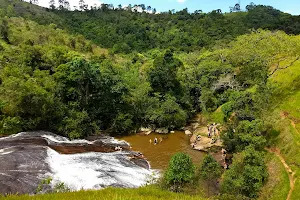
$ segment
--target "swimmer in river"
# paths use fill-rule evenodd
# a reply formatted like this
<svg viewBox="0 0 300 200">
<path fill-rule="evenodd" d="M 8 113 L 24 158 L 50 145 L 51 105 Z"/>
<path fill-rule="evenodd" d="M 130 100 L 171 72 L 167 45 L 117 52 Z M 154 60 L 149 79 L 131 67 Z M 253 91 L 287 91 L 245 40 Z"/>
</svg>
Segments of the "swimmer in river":
<svg viewBox="0 0 300 200">
<path fill-rule="evenodd" d="M 159 140 L 160 144 L 163 140 L 162 137 L 160 137 Z"/>
<path fill-rule="evenodd" d="M 150 138 L 149 143 L 152 144 L 152 139 L 151 140 Z"/>
<path fill-rule="evenodd" d="M 158 142 L 158 139 L 156 137 L 154 140 L 154 144 L 155 146 Z"/>
</svg>

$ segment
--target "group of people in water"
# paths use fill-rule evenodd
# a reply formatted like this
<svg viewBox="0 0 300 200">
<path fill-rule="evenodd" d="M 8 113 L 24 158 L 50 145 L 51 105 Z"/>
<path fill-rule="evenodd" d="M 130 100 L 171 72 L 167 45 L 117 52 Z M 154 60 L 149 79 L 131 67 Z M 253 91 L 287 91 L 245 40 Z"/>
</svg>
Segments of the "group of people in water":
<svg viewBox="0 0 300 200">
<path fill-rule="evenodd" d="M 159 138 L 159 140 L 156 136 L 153 141 L 154 146 L 155 145 L 162 142 L 163 141 L 162 137 Z M 152 139 L 151 140 L 150 138 L 149 143 L 152 144 Z"/>
</svg>

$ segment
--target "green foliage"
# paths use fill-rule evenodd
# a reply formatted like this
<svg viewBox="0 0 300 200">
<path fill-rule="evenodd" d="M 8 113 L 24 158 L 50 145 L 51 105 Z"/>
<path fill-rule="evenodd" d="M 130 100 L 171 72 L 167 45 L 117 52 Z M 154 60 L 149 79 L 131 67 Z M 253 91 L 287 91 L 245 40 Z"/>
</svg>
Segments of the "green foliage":
<svg viewBox="0 0 300 200">
<path fill-rule="evenodd" d="M 263 150 L 264 147 L 266 143 L 266 140 L 263 135 L 265 128 L 263 123 L 261 120 L 257 120 L 251 121 L 243 120 L 245 121 L 240 121 L 236 127 L 234 126 L 229 127 L 227 131 L 223 133 L 222 134 L 221 136 L 227 149 L 232 152 L 239 152 L 243 150 L 248 146 L 252 146 L 257 150 Z"/>
<path fill-rule="evenodd" d="M 184 126 L 186 122 L 187 118 L 187 116 L 186 112 L 182 109 L 178 103 L 176 103 L 176 98 L 170 95 L 166 95 L 162 96 L 158 95 L 157 96 L 152 98 L 152 107 L 150 107 L 147 111 L 146 116 L 150 122 L 158 127 L 162 127 L 173 130 L 176 128 L 180 128 Z"/>
<path fill-rule="evenodd" d="M 252 146 L 248 146 L 246 149 L 239 154 L 236 154 L 231 165 L 229 170 L 224 173 L 224 178 L 221 185 L 222 193 L 229 194 L 239 195 L 243 195 L 252 198 L 256 198 L 261 188 L 267 180 L 268 174 L 267 169 L 264 162 L 264 153 L 255 150 Z"/>
<path fill-rule="evenodd" d="M 167 171 L 165 172 L 164 179 L 165 184 L 166 182 L 167 187 L 173 191 L 180 191 L 181 187 L 186 183 L 190 182 L 193 179 L 195 171 L 194 172 L 195 168 L 191 159 L 190 156 L 187 155 L 183 153 L 177 153 L 171 158 Z"/>
<path fill-rule="evenodd" d="M 9 36 L 9 29 L 7 19 L 3 18 L 5 19 L 2 19 L 0 26 L 0 33 L 1 39 L 3 39 L 6 43 L 10 43 Z"/>
<path fill-rule="evenodd" d="M 201 178 L 207 181 L 215 181 L 219 178 L 220 178 L 222 172 L 221 171 L 221 167 L 217 161 L 209 154 L 205 156 L 201 164 L 199 171 Z"/>
<path fill-rule="evenodd" d="M 152 87 L 155 92 L 167 93 L 168 92 L 176 93 L 180 93 L 180 85 L 176 77 L 176 75 L 178 68 L 182 67 L 182 62 L 179 60 L 173 57 L 173 53 L 169 50 L 167 50 L 164 55 L 155 59 L 153 64 L 153 68 L 149 73 L 149 79 Z"/>
<path fill-rule="evenodd" d="M 22 123 L 20 118 L 18 117 L 13 117 L 7 116 L 6 118 L 4 115 L 0 121 L 0 134 L 4 134 L 2 135 L 9 134 L 13 134 L 21 131 L 22 129 Z"/>
<path fill-rule="evenodd" d="M 201 179 L 202 179 L 207 183 L 208 191 L 208 195 L 210 195 L 210 188 L 212 184 L 214 187 L 217 181 L 221 176 L 222 173 L 220 164 L 209 154 L 204 157 L 204 158 L 199 169 L 199 174 Z"/>
</svg>

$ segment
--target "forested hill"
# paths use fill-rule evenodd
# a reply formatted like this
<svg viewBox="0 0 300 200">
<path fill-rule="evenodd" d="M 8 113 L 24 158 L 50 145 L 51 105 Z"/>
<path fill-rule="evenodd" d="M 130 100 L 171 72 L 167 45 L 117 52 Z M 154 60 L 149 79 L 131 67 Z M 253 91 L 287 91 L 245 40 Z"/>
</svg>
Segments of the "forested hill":
<svg viewBox="0 0 300 200">
<path fill-rule="evenodd" d="M 251 4 L 246 7 L 246 12 L 226 13 L 223 14 L 221 10 L 214 10 L 208 13 L 204 13 L 198 10 L 193 13 L 189 13 L 187 8 L 177 12 L 171 11 L 158 14 L 150 14 L 146 12 L 136 12 L 123 9 L 121 6 L 115 8 L 111 5 L 104 4 L 99 7 L 93 7 L 84 11 L 69 11 L 67 6 L 62 5 L 58 8 L 48 9 L 17 0 L 0 0 L 1 12 L 1 16 L 20 16 L 35 21 L 40 24 L 48 24 L 53 23 L 57 24 L 59 28 L 67 29 L 70 33 L 81 34 L 98 45 L 105 48 L 110 48 L 113 53 L 127 53 L 135 51 L 141 52 L 155 48 L 164 49 L 172 47 L 177 50 L 184 51 L 190 51 L 202 49 L 204 47 L 211 47 L 217 44 L 223 44 L 231 41 L 238 36 L 249 32 L 254 29 L 282 30 L 289 34 L 300 34 L 300 17 L 287 14 L 269 6 L 257 5 Z"/>
</svg>

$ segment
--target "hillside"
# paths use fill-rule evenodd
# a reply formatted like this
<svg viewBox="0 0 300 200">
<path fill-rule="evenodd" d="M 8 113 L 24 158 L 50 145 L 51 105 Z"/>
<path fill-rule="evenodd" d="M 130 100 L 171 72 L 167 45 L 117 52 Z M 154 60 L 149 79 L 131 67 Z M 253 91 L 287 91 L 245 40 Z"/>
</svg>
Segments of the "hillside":
<svg viewBox="0 0 300 200">
<path fill-rule="evenodd" d="M 104 6 L 84 11 L 69 11 L 65 8 L 49 9 L 43 8 L 17 0 L 1 0 L 0 3 L 2 10 L 2 15 L 13 16 L 20 16 L 35 21 L 40 24 L 46 24 L 55 23 L 60 28 L 66 29 L 71 33 L 84 35 L 87 39 L 91 40 L 96 44 L 104 48 L 109 48 L 115 53 L 144 52 L 156 48 L 162 50 L 168 48 L 174 48 L 177 50 L 189 52 L 202 49 L 204 47 L 211 47 L 232 41 L 236 37 L 243 34 L 249 33 L 251 29 L 255 29 L 282 30 L 289 34 L 300 34 L 300 17 L 287 14 L 269 6 L 257 5 L 247 5 L 247 12 L 228 13 L 222 14 L 222 11 L 216 10 L 206 13 L 199 11 L 190 14 L 186 9 L 176 12 L 171 11 L 162 13 L 157 15 L 146 13 L 133 12 L 117 8 L 112 8 L 111 5 L 103 4 Z"/>
<path fill-rule="evenodd" d="M 185 10 L 174 13 L 151 14 L 109 9 L 104 7 L 85 11 L 54 10 L 42 8 L 25 2 L 0 0 L 0 134 L 8 136 L 22 131 L 41 130 L 50 131 L 75 139 L 103 133 L 124 135 L 137 133 L 143 126 L 152 130 L 162 129 L 168 132 L 182 129 L 195 115 L 200 113 L 208 123 L 218 122 L 221 132 L 220 139 L 229 155 L 224 160 L 229 169 L 223 169 L 210 157 L 198 166 L 189 168 L 194 175 L 188 180 L 181 182 L 172 180 L 172 176 L 180 175 L 180 169 L 173 174 L 171 162 L 159 185 L 136 189 L 107 189 L 100 191 L 77 192 L 36 196 L 10 196 L 6 199 L 48 199 L 87 198 L 138 199 L 185 199 L 204 198 L 203 188 L 208 188 L 207 196 L 211 196 L 209 187 L 214 188 L 218 199 L 279 199 L 295 200 L 299 199 L 300 181 L 299 177 L 300 169 L 299 151 L 300 139 L 300 36 L 300 18 L 282 12 L 267 6 L 253 6 L 246 12 L 224 14 L 217 12 L 188 14 Z M 221 173 L 203 172 L 207 166 L 213 166 Z M 182 193 L 177 194 L 166 191 L 166 189 Z"/>
</svg>

